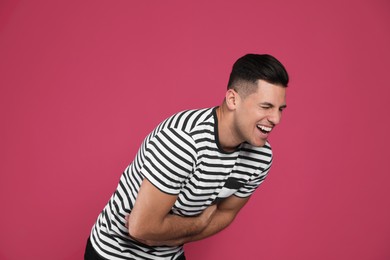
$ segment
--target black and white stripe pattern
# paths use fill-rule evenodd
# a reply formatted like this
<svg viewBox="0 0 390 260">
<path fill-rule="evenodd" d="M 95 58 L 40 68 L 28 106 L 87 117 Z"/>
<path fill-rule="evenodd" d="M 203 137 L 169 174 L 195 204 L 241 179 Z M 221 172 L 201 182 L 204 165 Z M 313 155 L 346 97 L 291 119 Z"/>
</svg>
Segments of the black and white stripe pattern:
<svg viewBox="0 0 390 260">
<path fill-rule="evenodd" d="M 245 143 L 241 144 L 234 152 L 226 153 L 219 148 L 217 130 L 217 124 L 215 108 L 208 109 L 190 110 L 178 113 L 167 119 L 157 126 L 144 140 L 134 160 L 126 169 L 120 179 L 117 189 L 100 215 L 91 232 L 91 241 L 95 249 L 99 254 L 108 259 L 176 259 L 183 251 L 183 247 L 149 247 L 136 242 L 129 237 L 125 222 L 126 215 L 130 214 L 136 199 L 142 181 L 145 177 L 162 192 L 179 196 L 172 209 L 172 213 L 184 216 L 193 216 L 199 214 L 208 206 L 232 195 L 244 198 L 250 196 L 265 178 L 270 168 L 272 161 L 272 153 L 268 142 L 264 147 L 258 148 Z"/>
</svg>

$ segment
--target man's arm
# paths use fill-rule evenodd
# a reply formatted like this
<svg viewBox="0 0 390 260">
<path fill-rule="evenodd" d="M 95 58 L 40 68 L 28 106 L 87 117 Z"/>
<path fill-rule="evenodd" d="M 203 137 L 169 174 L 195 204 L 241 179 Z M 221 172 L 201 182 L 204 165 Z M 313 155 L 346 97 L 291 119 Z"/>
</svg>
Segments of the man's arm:
<svg viewBox="0 0 390 260">
<path fill-rule="evenodd" d="M 215 234 L 227 227 L 233 221 L 237 214 L 241 209 L 248 201 L 250 197 L 244 198 L 240 198 L 233 195 L 220 202 L 217 206 L 217 210 L 215 212 L 212 216 L 211 220 L 207 226 L 199 233 L 192 235 L 182 237 L 178 239 L 167 240 L 165 241 L 160 240 L 150 241 L 143 241 L 146 243 L 153 246 L 160 246 L 162 245 L 175 246 L 194 241 L 200 240 L 206 238 Z"/>
<path fill-rule="evenodd" d="M 142 183 L 134 206 L 128 219 L 128 223 L 129 235 L 135 239 L 150 245 L 152 245 L 150 241 L 155 241 L 153 245 L 157 245 L 158 242 L 182 239 L 186 237 L 194 236 L 199 234 L 209 225 L 217 206 L 212 206 L 208 208 L 200 215 L 196 217 L 183 217 L 171 214 L 170 211 L 177 198 L 177 195 L 170 195 L 163 192 L 158 189 L 145 178 Z"/>
<path fill-rule="evenodd" d="M 200 233 L 186 238 L 184 239 L 184 243 L 200 240 L 213 235 L 217 233 L 225 228 L 231 224 L 238 213 L 241 209 L 248 201 L 250 197 L 244 198 L 240 198 L 236 196 L 232 195 L 224 200 L 217 204 L 217 210 L 213 215 L 211 220 L 207 227 Z"/>
</svg>

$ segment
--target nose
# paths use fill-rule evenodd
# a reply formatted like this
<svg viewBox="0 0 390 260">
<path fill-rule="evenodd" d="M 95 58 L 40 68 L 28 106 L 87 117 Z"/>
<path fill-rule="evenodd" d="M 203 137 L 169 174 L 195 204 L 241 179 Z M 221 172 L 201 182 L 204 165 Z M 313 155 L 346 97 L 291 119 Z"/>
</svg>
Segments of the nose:
<svg viewBox="0 0 390 260">
<path fill-rule="evenodd" d="M 275 109 L 275 110 L 271 112 L 273 113 L 270 113 L 268 117 L 268 121 L 274 125 L 275 125 L 279 124 L 281 119 L 282 113 L 281 111 Z"/>
</svg>

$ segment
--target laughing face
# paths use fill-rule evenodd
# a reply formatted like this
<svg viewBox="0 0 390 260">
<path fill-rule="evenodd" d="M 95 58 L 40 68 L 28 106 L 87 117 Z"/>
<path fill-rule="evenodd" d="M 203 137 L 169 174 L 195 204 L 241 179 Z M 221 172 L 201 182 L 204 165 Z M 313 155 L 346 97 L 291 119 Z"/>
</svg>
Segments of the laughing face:
<svg viewBox="0 0 390 260">
<path fill-rule="evenodd" d="M 280 122 L 283 110 L 286 106 L 285 96 L 286 94 L 286 88 L 279 85 L 275 85 L 262 80 L 257 80 L 257 91 L 244 97 L 233 90 L 229 90 L 235 92 L 234 131 L 235 137 L 237 141 L 245 142 L 245 141 L 256 147 L 264 146 L 270 134 L 275 126 Z"/>
</svg>

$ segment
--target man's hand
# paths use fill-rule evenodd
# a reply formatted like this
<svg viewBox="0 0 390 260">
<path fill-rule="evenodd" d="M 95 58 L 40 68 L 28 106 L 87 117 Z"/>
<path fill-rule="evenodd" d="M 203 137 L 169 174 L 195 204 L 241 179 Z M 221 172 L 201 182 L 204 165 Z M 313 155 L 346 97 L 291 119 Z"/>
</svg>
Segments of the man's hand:
<svg viewBox="0 0 390 260">
<path fill-rule="evenodd" d="M 217 205 L 215 204 L 214 204 L 205 209 L 198 217 L 196 217 L 194 218 L 199 218 L 199 220 L 201 223 L 202 230 L 207 227 L 210 223 L 212 219 L 212 218 L 215 213 L 217 209 Z"/>
</svg>

